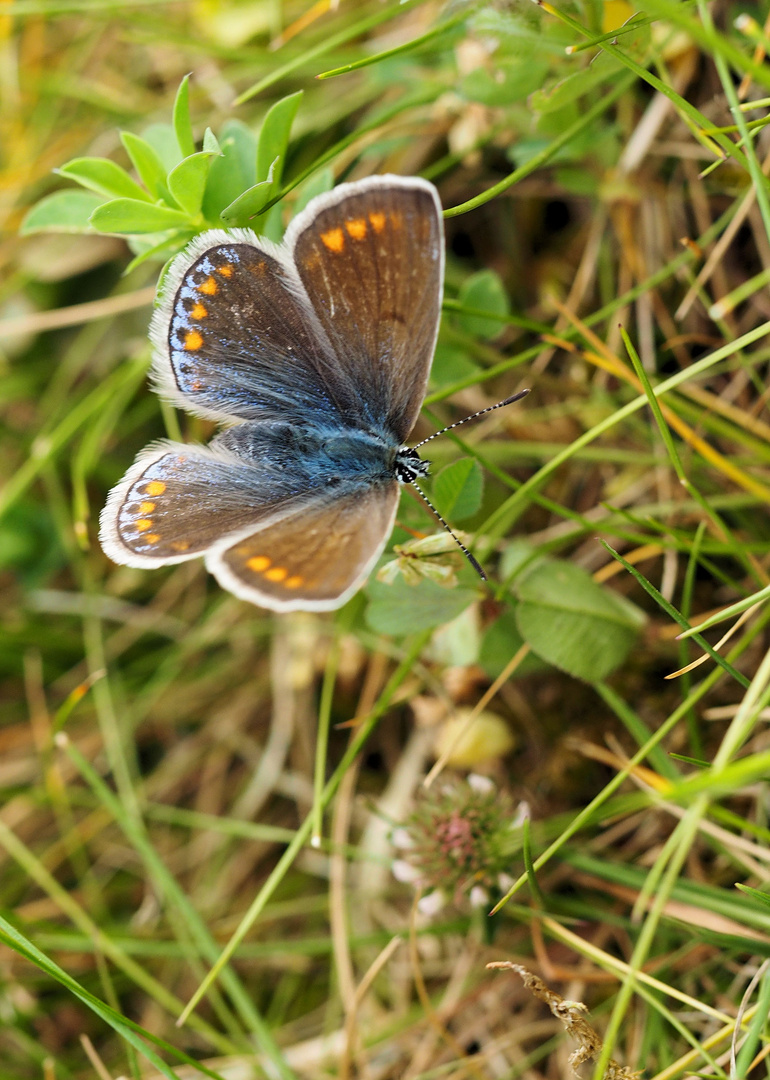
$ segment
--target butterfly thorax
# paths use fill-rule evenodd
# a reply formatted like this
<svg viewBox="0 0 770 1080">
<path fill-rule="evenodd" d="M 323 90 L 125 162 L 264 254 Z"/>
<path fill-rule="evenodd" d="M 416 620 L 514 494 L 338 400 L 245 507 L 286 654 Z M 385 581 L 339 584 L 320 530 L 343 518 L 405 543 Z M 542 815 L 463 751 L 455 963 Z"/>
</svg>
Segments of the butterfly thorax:
<svg viewBox="0 0 770 1080">
<path fill-rule="evenodd" d="M 392 442 L 392 435 L 373 432 L 351 431 L 324 440 L 324 451 L 347 476 L 365 476 L 369 482 L 397 479 L 401 483 L 412 483 L 416 478 L 428 475 L 429 462 L 423 461 L 415 450 Z"/>
<path fill-rule="evenodd" d="M 421 460 L 416 451 L 399 445 L 393 434 L 384 429 L 380 431 L 347 428 L 332 421 L 328 426 L 266 422 L 245 423 L 220 433 L 213 443 L 259 469 L 262 489 L 270 488 L 273 497 L 280 497 L 286 484 L 290 483 L 293 491 L 390 483 L 395 479 L 404 484 L 428 473 L 428 463 Z"/>
</svg>

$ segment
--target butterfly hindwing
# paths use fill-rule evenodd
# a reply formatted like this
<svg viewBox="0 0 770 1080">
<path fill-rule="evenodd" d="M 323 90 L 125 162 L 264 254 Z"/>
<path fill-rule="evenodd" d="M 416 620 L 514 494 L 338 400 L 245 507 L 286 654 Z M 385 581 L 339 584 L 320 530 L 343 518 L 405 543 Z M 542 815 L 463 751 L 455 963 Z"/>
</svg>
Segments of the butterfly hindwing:
<svg viewBox="0 0 770 1080">
<path fill-rule="evenodd" d="M 112 490 L 100 518 L 102 547 L 116 563 L 140 566 L 161 566 L 201 555 L 228 537 L 250 529 L 292 507 L 295 511 L 313 492 L 313 480 L 302 469 L 295 437 L 293 448 L 284 436 L 285 426 L 247 424 L 235 429 L 252 456 L 236 456 L 228 447 L 228 431 L 216 439 L 210 447 L 164 442 L 148 448 L 138 458 L 119 485 Z"/>
<path fill-rule="evenodd" d="M 392 482 L 318 501 L 239 540 L 230 547 L 217 549 L 206 557 L 207 567 L 224 587 L 243 599 L 276 610 L 330 610 L 338 607 L 360 587 L 382 551 L 392 529 L 399 495 L 397 482 Z"/>
</svg>

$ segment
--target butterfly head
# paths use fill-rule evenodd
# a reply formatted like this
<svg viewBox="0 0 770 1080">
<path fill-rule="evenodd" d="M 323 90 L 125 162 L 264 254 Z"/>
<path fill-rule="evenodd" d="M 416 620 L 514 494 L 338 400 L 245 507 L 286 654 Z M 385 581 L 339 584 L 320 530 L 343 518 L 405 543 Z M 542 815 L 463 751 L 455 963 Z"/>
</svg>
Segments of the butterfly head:
<svg viewBox="0 0 770 1080">
<path fill-rule="evenodd" d="M 421 459 L 416 450 L 408 447 L 402 447 L 397 451 L 395 462 L 395 472 L 397 480 L 402 484 L 412 483 L 419 477 L 428 476 L 430 462 Z"/>
</svg>

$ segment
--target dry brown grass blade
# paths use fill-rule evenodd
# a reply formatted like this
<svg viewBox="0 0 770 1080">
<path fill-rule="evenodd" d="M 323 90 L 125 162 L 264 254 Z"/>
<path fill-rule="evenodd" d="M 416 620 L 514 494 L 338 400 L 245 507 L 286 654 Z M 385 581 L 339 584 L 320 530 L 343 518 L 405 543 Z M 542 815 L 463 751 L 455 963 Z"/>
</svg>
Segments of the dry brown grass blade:
<svg viewBox="0 0 770 1080">
<path fill-rule="evenodd" d="M 624 559 L 633 566 L 641 562 L 658 557 L 663 553 L 664 549 L 659 543 L 648 543 L 624 554 Z M 624 568 L 621 564 L 613 560 L 594 572 L 593 579 L 599 583 L 603 583 L 622 572 Z"/>
<path fill-rule="evenodd" d="M 416 890 L 410 914 L 409 939 L 409 954 L 415 988 L 428 1023 L 439 1040 L 447 1045 L 456 1055 L 461 1072 L 478 1080 L 486 1080 L 484 1073 L 475 1061 L 469 1058 L 463 1048 L 444 1024 L 434 1008 L 424 980 L 418 947 L 417 930 L 417 919 L 420 891 Z"/>
<path fill-rule="evenodd" d="M 112 1075 L 101 1057 L 96 1050 L 90 1038 L 85 1034 L 80 1034 L 80 1040 L 81 1044 L 95 1072 L 100 1080 L 113 1080 Z"/>
<path fill-rule="evenodd" d="M 53 310 L 22 315 L 0 321 L 0 339 L 38 333 L 70 326 L 80 325 L 100 319 L 112 318 L 117 315 L 143 307 L 149 307 L 153 302 L 156 290 L 154 285 L 133 292 L 94 301 L 87 302 Z"/>
<path fill-rule="evenodd" d="M 705 930 L 724 935 L 736 935 L 759 942 L 766 946 L 770 944 L 770 936 L 744 924 L 715 912 L 706 911 L 696 905 L 670 899 L 665 905 L 664 914 L 668 917 L 687 924 L 698 926 Z M 616 883 L 609 883 L 589 874 L 575 874 L 585 886 L 599 888 L 631 906 L 638 904 L 639 896 L 638 890 Z M 649 910 L 655 902 L 655 897 L 645 897 L 644 909 Z"/>
<path fill-rule="evenodd" d="M 550 917 L 544 917 L 540 920 L 543 927 L 553 938 L 566 944 L 579 955 L 589 958 L 603 970 L 614 973 L 618 978 L 627 978 L 631 973 L 631 969 L 626 962 L 609 952 L 602 950 Z M 688 994 L 683 991 L 652 976 L 643 969 L 634 971 L 634 977 L 656 991 L 681 1002 L 694 1011 L 710 1017 L 732 1028 L 733 1018 L 724 1012 Z M 606 883 L 602 882 L 602 888 L 606 888 Z"/>
<path fill-rule="evenodd" d="M 738 97 L 741 101 L 745 100 L 753 81 L 751 74 L 747 73 L 742 79 L 737 92 Z M 755 47 L 752 61 L 756 64 L 762 63 L 766 55 L 766 47 L 764 42 L 760 41 Z M 763 32 L 766 38 L 770 35 L 770 14 L 768 14 L 763 28 Z"/>
<path fill-rule="evenodd" d="M 719 268 L 727 252 L 735 241 L 737 235 L 756 203 L 756 193 L 751 187 L 745 194 L 735 214 L 713 247 L 707 259 L 690 288 L 674 313 L 674 321 L 679 322 L 685 319 L 701 290 L 709 279 Z M 770 153 L 762 161 L 762 170 L 766 175 L 770 165 Z"/>
<path fill-rule="evenodd" d="M 749 608 L 740 615 L 736 621 L 714 646 L 715 651 L 719 651 L 733 636 L 742 625 L 759 610 L 765 605 L 758 603 Z M 704 653 L 689 664 L 664 676 L 668 680 L 672 680 L 700 666 L 710 658 L 709 655 Z"/>
<path fill-rule="evenodd" d="M 731 402 L 703 387 L 696 383 L 683 383 L 680 388 L 681 392 L 703 407 L 722 416 L 737 427 L 744 428 L 754 436 L 765 441 L 770 445 L 770 425 L 760 419 L 749 410 L 737 407 Z M 764 409 L 766 402 L 759 398 L 754 407 L 756 411 Z"/>
<path fill-rule="evenodd" d="M 461 728 L 459 728 L 455 736 L 449 743 L 442 754 L 428 773 L 423 783 L 426 788 L 430 786 L 444 768 L 451 757 L 456 747 L 466 735 L 473 723 L 479 715 L 513 674 L 529 653 L 529 646 L 524 644 L 517 651 L 499 675 L 474 707 Z"/>
<path fill-rule="evenodd" d="M 339 6 L 339 0 L 316 0 L 307 11 L 297 18 L 278 35 L 271 43 L 271 49 L 276 50 L 284 45 L 309 27 L 318 19 L 329 12 L 337 10 Z"/>
<path fill-rule="evenodd" d="M 577 738 L 570 738 L 567 743 L 583 756 L 606 765 L 617 771 L 621 771 L 629 766 L 627 757 L 602 746 Z M 631 768 L 629 775 L 634 777 L 652 789 L 661 793 L 665 793 L 670 790 L 670 783 L 651 769 L 637 764 Z"/>
<path fill-rule="evenodd" d="M 344 1049 L 340 1063 L 340 1080 L 347 1080 L 350 1074 L 351 1058 L 355 1049 L 357 1038 L 356 1028 L 360 1006 L 370 989 L 375 979 L 402 943 L 402 939 L 398 937 L 392 939 L 379 954 L 373 962 L 357 987 L 351 1007 L 347 1014 L 345 1022 L 345 1040 Z"/>
<path fill-rule="evenodd" d="M 659 400 L 660 409 L 666 420 L 682 439 L 718 470 L 738 485 L 763 501 L 770 503 L 770 488 L 747 474 L 702 438 L 663 401 Z M 644 394 L 644 389 L 632 370 L 613 354 L 586 324 L 557 301 L 553 301 L 556 307 L 585 338 L 592 343 L 597 351 L 583 350 L 582 355 L 596 366 L 624 380 L 640 394 Z"/>
</svg>

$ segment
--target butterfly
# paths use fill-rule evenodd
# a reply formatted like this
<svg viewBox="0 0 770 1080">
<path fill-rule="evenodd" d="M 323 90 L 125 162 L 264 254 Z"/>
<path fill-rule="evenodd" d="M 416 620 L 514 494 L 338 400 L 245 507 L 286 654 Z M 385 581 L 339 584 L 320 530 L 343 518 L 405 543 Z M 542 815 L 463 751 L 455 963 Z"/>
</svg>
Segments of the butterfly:
<svg viewBox="0 0 770 1080">
<path fill-rule="evenodd" d="M 438 330 L 443 283 L 444 247 L 441 205 L 435 187 L 422 179 L 385 175 L 343 184 L 311 201 L 293 220 L 279 246 L 245 229 L 204 231 L 170 265 L 151 327 L 154 383 L 160 395 L 190 412 L 228 425 L 207 446 L 161 441 L 148 446 L 109 495 L 100 519 L 100 540 L 105 553 L 118 564 L 157 568 L 201 556 L 219 583 L 240 598 L 276 611 L 336 609 L 362 586 L 391 534 L 401 485 L 427 474 L 429 464 L 405 444 L 424 399 Z"/>
</svg>

